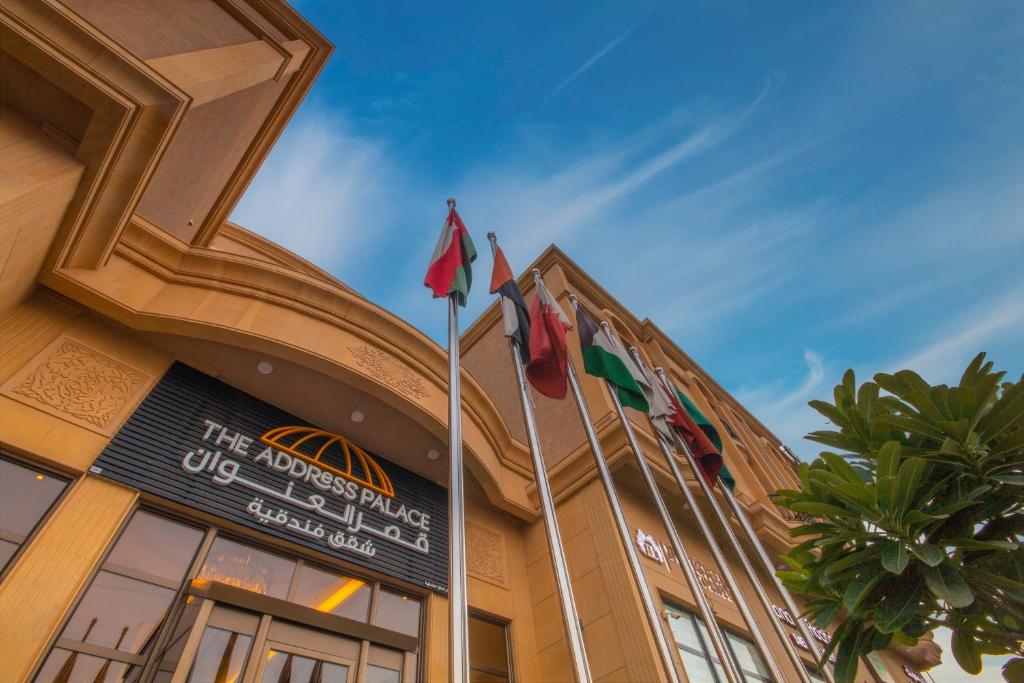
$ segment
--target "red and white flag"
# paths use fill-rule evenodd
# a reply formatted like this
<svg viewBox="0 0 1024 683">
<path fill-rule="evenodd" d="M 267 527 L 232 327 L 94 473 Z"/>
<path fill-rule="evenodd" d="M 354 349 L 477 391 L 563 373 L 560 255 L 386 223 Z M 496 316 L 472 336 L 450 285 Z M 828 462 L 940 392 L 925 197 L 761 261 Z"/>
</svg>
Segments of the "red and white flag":
<svg viewBox="0 0 1024 683">
<path fill-rule="evenodd" d="M 538 280 L 536 294 L 530 310 L 531 321 L 529 343 L 530 361 L 526 368 L 526 376 L 537 391 L 551 398 L 560 399 L 564 398 L 567 392 L 568 364 L 568 352 L 566 340 L 566 331 L 573 328 L 572 324 L 553 296 L 544 285 L 542 281 Z"/>
</svg>

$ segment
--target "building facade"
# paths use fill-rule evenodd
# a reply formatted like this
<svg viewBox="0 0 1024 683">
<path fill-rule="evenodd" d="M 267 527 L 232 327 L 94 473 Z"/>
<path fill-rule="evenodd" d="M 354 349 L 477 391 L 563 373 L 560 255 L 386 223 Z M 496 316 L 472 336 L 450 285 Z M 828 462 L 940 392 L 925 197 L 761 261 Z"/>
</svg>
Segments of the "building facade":
<svg viewBox="0 0 1024 683">
<path fill-rule="evenodd" d="M 272 0 L 0 0 L 0 681 L 441 682 L 448 677 L 447 356 L 437 344 L 324 271 L 226 219 L 333 48 L 287 4 Z M 571 669 L 509 352 L 495 305 L 462 334 L 471 668 L 476 681 L 571 681 Z M 535 395 L 537 417 L 591 670 L 601 682 L 667 680 L 575 406 Z M 564 307 L 573 292 L 689 394 L 720 431 L 739 499 L 764 545 L 775 555 L 789 548 L 792 521 L 769 500 L 775 488 L 796 486 L 795 463 L 777 439 L 651 322 L 639 320 L 553 246 L 534 263 Z M 713 657 L 677 558 L 640 478 L 607 392 L 594 378 L 581 377 L 585 396 L 681 678 L 691 682 L 715 680 Z M 695 526 L 642 414 L 629 414 L 707 595 L 748 681 L 770 681 L 730 590 Z M 918 681 L 935 654 L 921 647 L 881 652 L 860 668 L 859 683 Z M 750 597 L 760 628 L 789 680 L 797 680 L 770 620 L 782 620 L 810 667 L 814 663 L 793 618 L 773 592 L 777 609 L 766 612 Z M 726 557 L 744 593 L 752 589 L 733 556 Z"/>
</svg>

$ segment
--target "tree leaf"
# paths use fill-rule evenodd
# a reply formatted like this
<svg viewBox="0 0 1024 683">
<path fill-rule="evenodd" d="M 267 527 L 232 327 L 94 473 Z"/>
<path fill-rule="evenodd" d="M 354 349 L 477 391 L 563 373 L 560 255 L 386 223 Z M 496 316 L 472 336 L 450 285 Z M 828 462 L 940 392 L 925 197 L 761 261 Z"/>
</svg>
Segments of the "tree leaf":
<svg viewBox="0 0 1024 683">
<path fill-rule="evenodd" d="M 843 603 L 847 610 L 852 613 L 857 611 L 857 609 L 861 603 L 871 592 L 874 587 L 882 577 L 883 573 L 866 571 L 860 574 L 852 581 L 848 585 L 844 594 Z"/>
<path fill-rule="evenodd" d="M 926 585 L 933 594 L 955 608 L 967 607 L 974 602 L 974 594 L 958 569 L 947 567 L 926 567 L 923 573 Z"/>
<path fill-rule="evenodd" d="M 965 627 L 954 630 L 951 643 L 954 656 L 957 662 L 964 671 L 973 675 L 980 673 L 982 669 L 982 660 L 980 650 L 972 632 Z"/>
<path fill-rule="evenodd" d="M 915 614 L 919 606 L 921 595 L 921 584 L 919 579 L 916 584 L 905 587 L 901 586 L 895 593 L 886 593 L 875 608 L 874 625 L 880 632 L 891 634 L 902 628 Z"/>
<path fill-rule="evenodd" d="M 911 543 L 908 546 L 911 552 L 920 560 L 930 567 L 935 567 L 939 565 L 946 556 L 942 549 L 937 546 L 926 543 L 925 544 Z"/>
<path fill-rule="evenodd" d="M 887 543 L 883 548 L 881 556 L 881 563 L 884 568 L 891 573 L 899 575 L 906 569 L 909 559 L 906 543 L 902 540 Z"/>
<path fill-rule="evenodd" d="M 838 648 L 837 660 L 833 670 L 837 683 L 853 683 L 858 668 L 860 653 L 860 646 L 863 637 L 858 625 L 857 632 L 850 633 L 840 644 Z"/>
</svg>

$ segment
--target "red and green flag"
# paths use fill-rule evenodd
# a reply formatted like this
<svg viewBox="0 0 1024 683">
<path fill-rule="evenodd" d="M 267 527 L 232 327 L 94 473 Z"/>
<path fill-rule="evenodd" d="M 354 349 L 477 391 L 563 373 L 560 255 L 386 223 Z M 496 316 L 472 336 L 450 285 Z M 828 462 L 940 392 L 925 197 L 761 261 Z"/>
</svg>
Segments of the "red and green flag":
<svg viewBox="0 0 1024 683">
<path fill-rule="evenodd" d="M 454 295 L 459 306 L 465 306 L 472 280 L 471 265 L 477 255 L 475 247 L 459 214 L 452 205 L 444 224 L 423 284 L 432 290 L 434 299 Z"/>
<path fill-rule="evenodd" d="M 582 303 L 577 303 L 576 318 L 585 370 L 588 374 L 605 379 L 614 387 L 621 404 L 647 413 L 649 406 L 643 391 L 626 363 L 608 336 L 603 333 L 595 318 Z"/>
<path fill-rule="evenodd" d="M 712 447 L 713 453 L 707 456 L 704 462 L 698 456 L 698 462 L 701 466 L 708 481 L 713 485 L 716 478 L 721 480 L 731 491 L 735 488 L 735 480 L 731 473 L 725 465 L 721 456 L 722 444 L 721 438 L 717 430 L 709 420 L 685 394 L 673 385 L 674 392 L 679 406 L 682 410 L 681 415 L 685 415 L 696 429 L 703 434 L 704 440 Z M 696 456 L 696 451 L 691 444 L 691 448 Z M 717 460 L 717 473 L 715 470 Z"/>
<path fill-rule="evenodd" d="M 538 280 L 536 294 L 530 310 L 529 350 L 530 360 L 525 371 L 527 377 L 536 390 L 549 398 L 563 399 L 567 392 L 568 366 L 568 352 L 566 340 L 566 331 L 572 329 L 572 325 L 557 301 L 544 285 L 542 281 Z"/>
</svg>

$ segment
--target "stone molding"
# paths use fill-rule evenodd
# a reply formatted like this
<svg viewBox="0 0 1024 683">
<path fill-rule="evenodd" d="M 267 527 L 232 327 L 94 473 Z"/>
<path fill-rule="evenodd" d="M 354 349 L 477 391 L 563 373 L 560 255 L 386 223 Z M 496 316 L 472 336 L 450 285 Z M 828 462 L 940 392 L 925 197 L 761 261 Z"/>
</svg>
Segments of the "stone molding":
<svg viewBox="0 0 1024 683">
<path fill-rule="evenodd" d="M 470 522 L 466 524 L 467 573 L 474 577 L 500 587 L 507 588 L 505 550 L 504 537 L 499 533 L 491 531 Z"/>
<path fill-rule="evenodd" d="M 135 403 L 134 399 L 149 382 L 149 376 L 85 344 L 62 334 L 45 348 L 6 382 L 1 393 L 25 404 L 101 434 L 111 435 L 123 416 Z"/>
</svg>

